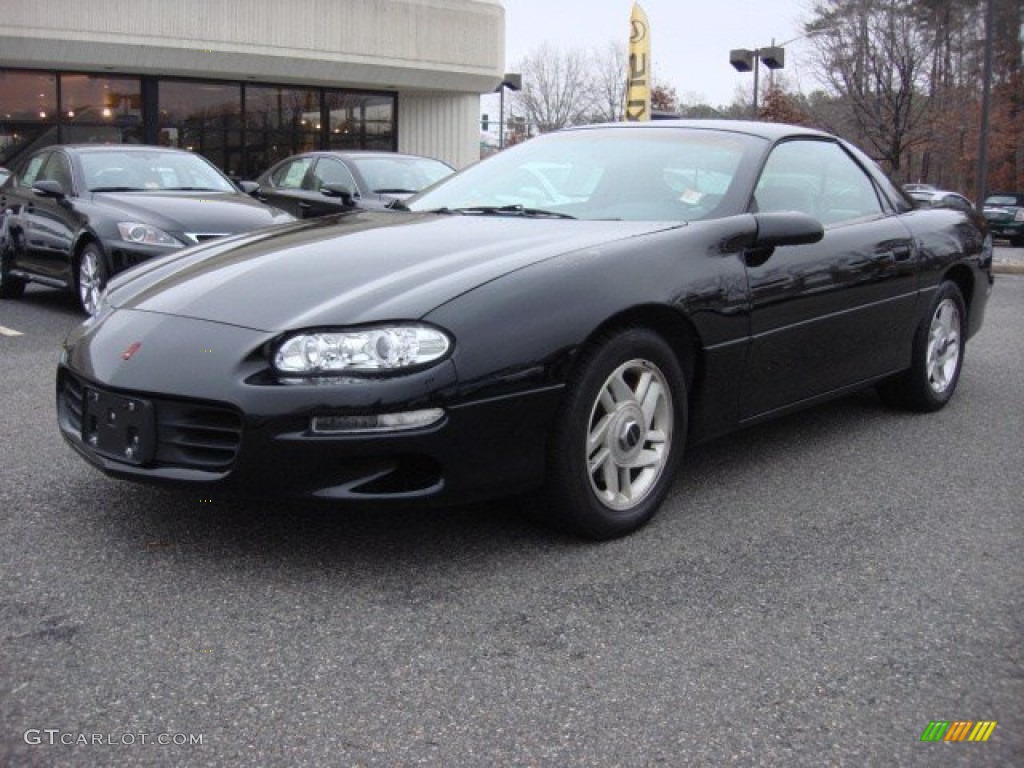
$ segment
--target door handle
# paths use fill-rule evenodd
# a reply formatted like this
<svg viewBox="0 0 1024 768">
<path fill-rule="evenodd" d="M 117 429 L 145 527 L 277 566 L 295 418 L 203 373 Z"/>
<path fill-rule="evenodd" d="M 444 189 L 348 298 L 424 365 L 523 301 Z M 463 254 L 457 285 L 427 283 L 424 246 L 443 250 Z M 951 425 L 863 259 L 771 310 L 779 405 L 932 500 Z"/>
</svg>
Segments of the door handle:
<svg viewBox="0 0 1024 768">
<path fill-rule="evenodd" d="M 309 203 L 304 202 L 300 202 L 298 207 L 303 210 L 307 210 L 311 208 L 313 206 Z"/>
<path fill-rule="evenodd" d="M 900 245 L 893 248 L 893 252 L 894 260 L 898 262 L 901 261 L 908 261 L 911 257 L 912 252 L 909 245 Z"/>
</svg>

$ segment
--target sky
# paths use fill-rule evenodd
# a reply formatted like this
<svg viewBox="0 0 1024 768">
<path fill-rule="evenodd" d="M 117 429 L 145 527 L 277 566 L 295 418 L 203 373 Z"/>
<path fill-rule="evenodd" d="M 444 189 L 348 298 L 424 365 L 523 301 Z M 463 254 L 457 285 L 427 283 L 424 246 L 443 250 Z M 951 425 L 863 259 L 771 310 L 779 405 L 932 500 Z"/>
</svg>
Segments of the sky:
<svg viewBox="0 0 1024 768">
<path fill-rule="evenodd" d="M 643 0 L 640 4 L 649 18 L 654 78 L 674 87 L 684 103 L 704 102 L 716 106 L 732 103 L 739 86 L 749 100 L 753 87 L 753 73 L 737 73 L 729 63 L 729 50 L 737 48 L 753 49 L 800 38 L 803 22 L 809 15 L 811 0 Z M 546 41 L 563 50 L 603 48 L 611 41 L 628 42 L 631 0 L 504 0 L 506 27 L 506 71 L 516 72 L 515 64 Z M 806 44 L 799 40 L 786 46 L 785 74 L 791 87 L 808 91 L 814 88 Z"/>
</svg>

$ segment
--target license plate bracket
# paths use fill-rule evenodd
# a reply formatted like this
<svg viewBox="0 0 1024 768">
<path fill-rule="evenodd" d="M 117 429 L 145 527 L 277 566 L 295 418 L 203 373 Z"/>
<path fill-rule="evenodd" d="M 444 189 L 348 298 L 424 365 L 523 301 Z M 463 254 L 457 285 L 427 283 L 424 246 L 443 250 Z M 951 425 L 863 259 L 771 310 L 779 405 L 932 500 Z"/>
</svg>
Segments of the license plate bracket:
<svg viewBox="0 0 1024 768">
<path fill-rule="evenodd" d="M 123 396 L 87 386 L 85 391 L 82 430 L 82 440 L 98 453 L 114 460 L 136 465 L 144 464 L 152 460 L 155 450 L 155 416 L 152 402 L 142 398 Z"/>
</svg>

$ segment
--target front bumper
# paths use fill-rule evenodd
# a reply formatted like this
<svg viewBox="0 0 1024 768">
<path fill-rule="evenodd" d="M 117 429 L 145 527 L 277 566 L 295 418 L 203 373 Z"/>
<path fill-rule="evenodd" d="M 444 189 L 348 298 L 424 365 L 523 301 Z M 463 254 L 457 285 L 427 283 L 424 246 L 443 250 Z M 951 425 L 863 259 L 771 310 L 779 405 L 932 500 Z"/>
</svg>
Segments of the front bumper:
<svg viewBox="0 0 1024 768">
<path fill-rule="evenodd" d="M 483 400 L 462 399 L 452 362 L 398 377 L 340 379 L 318 384 L 283 385 L 267 377 L 265 360 L 251 353 L 266 341 L 255 331 L 182 318 L 170 318 L 134 312 L 116 312 L 99 333 L 90 322 L 70 337 L 57 374 L 57 413 L 62 436 L 86 461 L 110 476 L 142 482 L 215 486 L 234 492 L 283 495 L 351 502 L 463 501 L 526 491 L 543 480 L 548 431 L 557 411 L 562 387 L 546 386 Z M 427 427 L 375 433 L 315 433 L 310 426 L 313 416 L 347 416 L 402 412 L 430 407 L 443 409 L 443 419 Z M 130 460 L 119 454 L 131 439 L 125 431 L 113 443 L 95 444 L 95 431 L 114 404 L 130 402 L 153 411 L 148 420 L 133 421 L 131 428 L 147 449 Z M 104 413 L 91 412 L 87 401 L 93 393 Z M 127 347 L 140 344 L 131 360 L 121 359 Z"/>
</svg>

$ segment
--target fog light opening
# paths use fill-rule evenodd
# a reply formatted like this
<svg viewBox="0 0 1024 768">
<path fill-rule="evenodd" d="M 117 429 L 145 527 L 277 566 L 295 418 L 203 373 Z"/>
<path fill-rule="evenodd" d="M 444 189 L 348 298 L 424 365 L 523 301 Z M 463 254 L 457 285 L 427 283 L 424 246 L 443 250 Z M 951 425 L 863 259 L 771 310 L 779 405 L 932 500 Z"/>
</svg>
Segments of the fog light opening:
<svg viewBox="0 0 1024 768">
<path fill-rule="evenodd" d="M 316 434 L 353 434 L 410 430 L 430 426 L 440 421 L 444 415 L 443 409 L 425 409 L 416 411 L 388 414 L 345 416 L 315 416 L 311 418 L 310 430 Z"/>
</svg>

